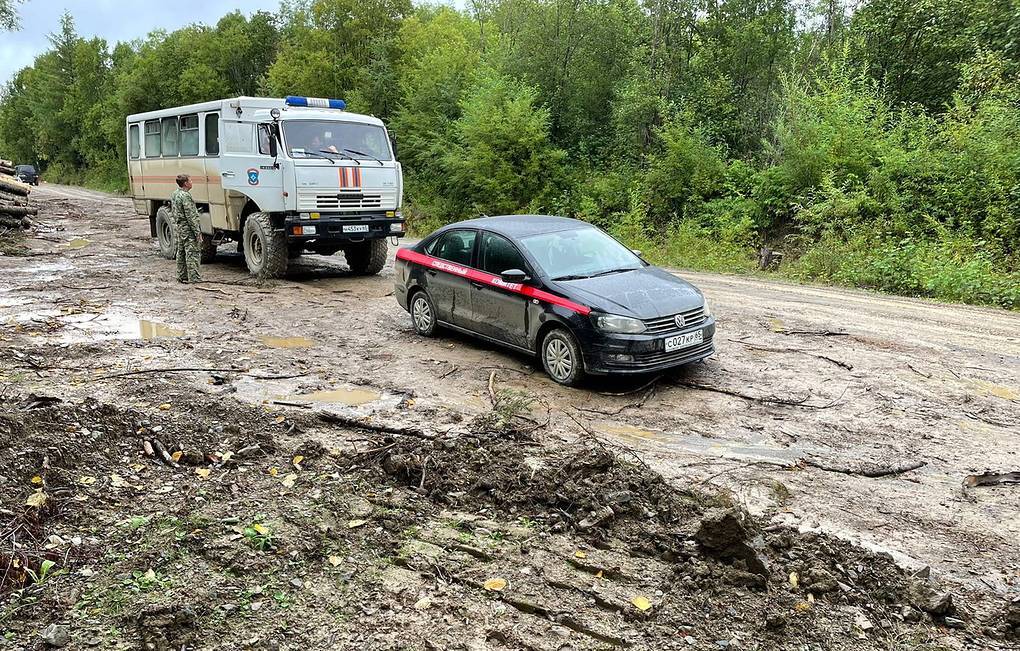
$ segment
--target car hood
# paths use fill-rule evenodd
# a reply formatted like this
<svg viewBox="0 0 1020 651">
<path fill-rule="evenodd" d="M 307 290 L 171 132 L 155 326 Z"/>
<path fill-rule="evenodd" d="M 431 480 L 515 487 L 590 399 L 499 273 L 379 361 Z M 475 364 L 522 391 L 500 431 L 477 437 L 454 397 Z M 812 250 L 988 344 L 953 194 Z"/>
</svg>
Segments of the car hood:
<svg viewBox="0 0 1020 651">
<path fill-rule="evenodd" d="M 702 306 L 704 300 L 702 292 L 689 283 L 653 265 L 639 269 L 592 278 L 567 281 L 556 281 L 551 284 L 568 297 L 600 311 L 643 319 L 667 316 Z"/>
</svg>

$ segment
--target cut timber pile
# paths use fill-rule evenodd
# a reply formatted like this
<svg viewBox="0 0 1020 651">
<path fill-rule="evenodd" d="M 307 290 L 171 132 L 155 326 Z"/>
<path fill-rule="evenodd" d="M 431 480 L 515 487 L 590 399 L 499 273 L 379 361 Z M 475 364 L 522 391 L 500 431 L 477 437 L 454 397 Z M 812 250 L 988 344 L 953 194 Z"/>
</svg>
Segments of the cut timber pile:
<svg viewBox="0 0 1020 651">
<path fill-rule="evenodd" d="M 27 216 L 37 214 L 37 209 L 29 205 L 28 196 L 31 190 L 30 186 L 19 181 L 14 176 L 15 170 L 13 162 L 0 159 L 0 229 L 20 229 L 28 227 L 31 223 Z"/>
</svg>

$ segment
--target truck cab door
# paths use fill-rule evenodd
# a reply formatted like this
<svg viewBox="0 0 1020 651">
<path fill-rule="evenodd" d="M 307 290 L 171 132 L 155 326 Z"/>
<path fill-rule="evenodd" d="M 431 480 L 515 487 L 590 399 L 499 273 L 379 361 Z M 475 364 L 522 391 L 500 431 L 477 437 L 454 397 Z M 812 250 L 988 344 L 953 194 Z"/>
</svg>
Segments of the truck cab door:
<svg viewBox="0 0 1020 651">
<path fill-rule="evenodd" d="M 285 209 L 283 193 L 283 175 L 277 159 L 271 155 L 269 141 L 269 125 L 230 119 L 224 116 L 221 121 L 221 135 L 222 151 L 220 159 L 220 171 L 221 183 L 229 201 L 236 201 L 244 197 L 253 200 L 263 212 L 281 211 Z"/>
</svg>

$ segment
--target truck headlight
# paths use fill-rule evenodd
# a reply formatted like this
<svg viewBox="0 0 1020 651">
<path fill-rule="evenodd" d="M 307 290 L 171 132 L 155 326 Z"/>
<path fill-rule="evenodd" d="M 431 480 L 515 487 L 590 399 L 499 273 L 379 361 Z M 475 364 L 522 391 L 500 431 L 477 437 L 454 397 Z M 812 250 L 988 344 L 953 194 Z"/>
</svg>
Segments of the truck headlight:
<svg viewBox="0 0 1020 651">
<path fill-rule="evenodd" d="M 404 225 L 401 221 L 400 223 L 390 223 L 390 232 L 404 232 Z"/>
<path fill-rule="evenodd" d="M 595 324 L 598 329 L 606 332 L 630 334 L 638 334 L 645 331 L 646 327 L 641 320 L 629 317 L 609 314 L 601 314 L 594 317 Z"/>
</svg>

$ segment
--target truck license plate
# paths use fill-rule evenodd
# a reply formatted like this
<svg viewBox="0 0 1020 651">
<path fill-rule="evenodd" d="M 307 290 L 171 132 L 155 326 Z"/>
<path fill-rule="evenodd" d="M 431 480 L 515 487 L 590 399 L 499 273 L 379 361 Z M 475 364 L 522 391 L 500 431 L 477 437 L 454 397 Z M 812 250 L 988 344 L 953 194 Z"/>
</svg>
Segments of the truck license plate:
<svg viewBox="0 0 1020 651">
<path fill-rule="evenodd" d="M 353 225 L 344 225 L 342 228 L 343 232 L 348 233 L 365 233 L 369 232 L 369 225 L 357 224 Z"/>
<path fill-rule="evenodd" d="M 699 330 L 694 332 L 669 337 L 664 340 L 665 348 L 665 352 L 670 352 L 698 344 L 703 343 L 703 331 Z"/>
</svg>

